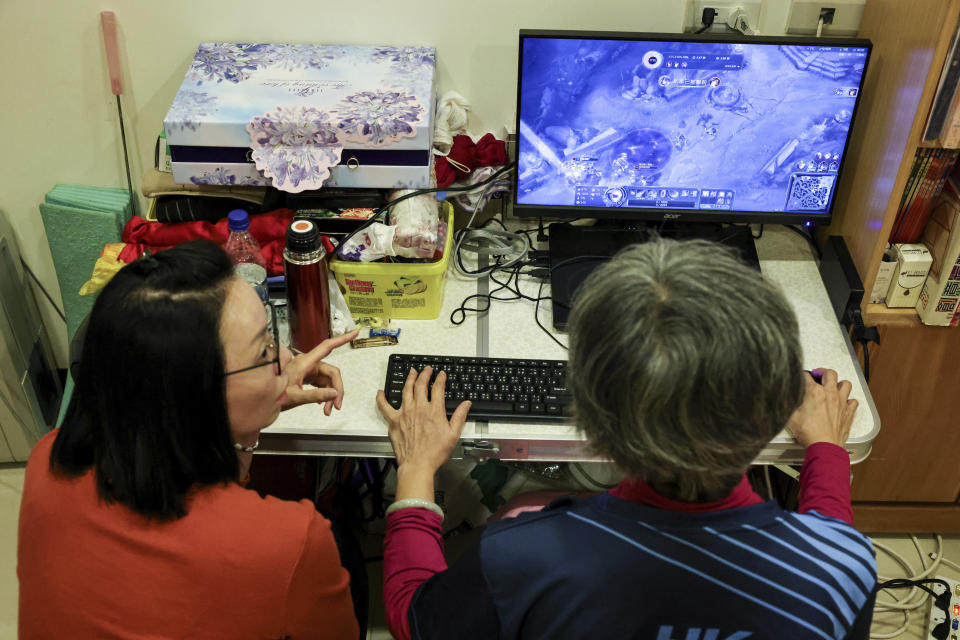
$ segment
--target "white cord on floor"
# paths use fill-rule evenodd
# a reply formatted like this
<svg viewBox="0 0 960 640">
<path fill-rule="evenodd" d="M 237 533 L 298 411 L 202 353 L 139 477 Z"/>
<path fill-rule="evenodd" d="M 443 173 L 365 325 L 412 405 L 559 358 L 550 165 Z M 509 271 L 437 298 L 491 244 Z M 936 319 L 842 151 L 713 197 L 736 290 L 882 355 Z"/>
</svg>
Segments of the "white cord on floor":
<svg viewBox="0 0 960 640">
<path fill-rule="evenodd" d="M 925 555 L 917 535 L 911 534 L 911 538 L 920 558 L 922 572 L 916 574 L 912 565 L 902 556 L 884 544 L 871 540 L 875 548 L 885 553 L 904 568 L 906 574 L 904 578 L 910 580 L 919 580 L 934 576 L 942 564 L 960 572 L 960 566 L 943 557 L 943 540 L 941 535 L 935 533 L 936 551 Z M 883 633 L 871 633 L 870 638 L 877 640 L 887 640 L 902 635 L 911 625 L 911 613 L 924 606 L 929 596 L 927 592 L 913 586 L 907 595 L 901 599 L 891 592 L 894 602 L 881 600 L 878 593 L 874 613 L 899 613 L 903 615 L 903 624 L 895 631 Z M 890 580 L 890 577 L 878 575 L 878 581 Z M 930 565 L 925 561 L 929 557 Z M 914 599 L 918 593 L 920 598 Z"/>
<path fill-rule="evenodd" d="M 941 558 L 940 560 L 942 564 L 949 567 L 958 572 L 960 572 L 960 564 L 955 563 L 946 558 Z"/>
</svg>

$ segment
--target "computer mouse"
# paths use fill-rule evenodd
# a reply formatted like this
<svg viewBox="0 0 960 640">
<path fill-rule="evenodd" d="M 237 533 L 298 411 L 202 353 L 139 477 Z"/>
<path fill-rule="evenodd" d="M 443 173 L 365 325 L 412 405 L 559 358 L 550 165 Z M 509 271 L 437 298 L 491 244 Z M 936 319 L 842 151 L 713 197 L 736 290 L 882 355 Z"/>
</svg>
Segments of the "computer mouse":
<svg viewBox="0 0 960 640">
<path fill-rule="evenodd" d="M 812 370 L 804 370 L 809 373 L 815 382 L 822 385 L 822 372 L 817 369 Z"/>
</svg>

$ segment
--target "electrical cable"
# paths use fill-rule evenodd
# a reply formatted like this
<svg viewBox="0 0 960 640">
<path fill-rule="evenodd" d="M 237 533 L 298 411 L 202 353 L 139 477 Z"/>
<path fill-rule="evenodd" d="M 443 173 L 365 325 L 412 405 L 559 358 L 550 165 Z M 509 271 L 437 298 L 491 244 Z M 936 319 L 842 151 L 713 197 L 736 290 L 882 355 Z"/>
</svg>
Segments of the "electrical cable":
<svg viewBox="0 0 960 640">
<path fill-rule="evenodd" d="M 846 315 L 842 325 L 849 327 L 852 322 L 852 328 L 849 328 L 851 339 L 861 345 L 863 356 L 863 366 L 864 378 L 867 383 L 870 379 L 870 361 L 869 346 L 870 342 L 875 342 L 879 344 L 880 338 L 879 333 L 876 327 L 866 327 L 863 321 L 861 312 L 858 306 L 854 306 Z"/>
<path fill-rule="evenodd" d="M 554 265 L 550 266 L 549 271 L 552 275 L 553 271 L 565 266 L 579 262 L 588 261 L 608 261 L 613 257 L 609 255 L 605 256 L 599 255 L 583 255 L 563 260 Z M 570 305 L 562 301 L 554 300 L 554 303 L 569 309 Z"/>
<path fill-rule="evenodd" d="M 491 182 L 485 186 L 475 205 L 471 216 L 464 228 L 455 234 L 454 254 L 457 258 L 454 262 L 454 270 L 464 278 L 477 279 L 489 276 L 494 270 L 508 268 L 525 260 L 528 252 L 529 237 L 507 231 L 504 224 L 504 230 L 487 230 L 483 228 L 472 229 L 473 223 L 486 198 L 486 194 L 495 183 Z M 498 258 L 496 265 L 470 271 L 463 266 L 461 251 L 465 248 L 479 255 L 492 255 Z M 504 263 L 499 262 L 499 256 L 512 256 Z"/>
<path fill-rule="evenodd" d="M 544 281 L 541 279 L 538 290 L 538 295 L 535 306 L 534 312 L 535 322 L 551 339 L 565 350 L 569 350 L 569 347 L 561 342 L 540 322 L 539 315 L 540 300 L 541 300 Z"/>
<path fill-rule="evenodd" d="M 43 285 L 21 256 L 20 261 L 26 271 L 41 290 L 59 316 L 66 322 L 66 318 L 64 313 L 56 304 L 51 296 Z"/>
<path fill-rule="evenodd" d="M 763 469 L 766 486 L 769 500 L 774 500 L 772 484 L 769 467 L 769 465 L 763 465 Z"/>
<path fill-rule="evenodd" d="M 797 227 L 789 225 L 784 225 L 785 227 L 802 236 L 810 245 L 818 261 L 822 259 L 822 251 L 812 236 L 801 229 Z"/>
<path fill-rule="evenodd" d="M 960 572 L 960 564 L 955 563 L 946 558 L 941 558 L 940 560 L 941 564 L 945 565 L 958 572 Z"/>
<path fill-rule="evenodd" d="M 705 8 L 702 13 L 701 20 L 702 27 L 694 32 L 696 34 L 702 33 L 711 27 L 714 23 L 718 12 L 716 9 L 709 8 Z"/>
<path fill-rule="evenodd" d="M 864 365 L 863 369 L 865 382 L 869 382 L 870 376 L 870 365 L 869 344 L 869 340 L 859 340 L 858 342 L 861 344 L 863 353 Z"/>
<path fill-rule="evenodd" d="M 343 237 L 334 253 L 339 253 L 340 248 L 344 246 L 346 242 L 378 220 L 383 214 L 387 212 L 394 206 L 407 199 L 430 193 L 445 192 L 469 192 L 486 186 L 497 180 L 500 176 L 512 170 L 514 166 L 512 162 L 505 165 L 486 179 L 475 184 L 459 187 L 436 187 L 416 190 L 390 201 L 378 209 L 358 227 Z"/>
<path fill-rule="evenodd" d="M 597 487 L 604 491 L 611 489 L 617 486 L 620 482 L 617 482 L 610 484 L 599 482 L 584 469 L 582 464 L 578 462 L 571 462 L 570 465 L 576 469 L 587 481 L 593 485 L 593 487 L 587 487 L 587 488 L 595 491 Z"/>
<path fill-rule="evenodd" d="M 944 581 L 927 576 L 935 575 L 941 566 L 947 566 L 959 572 L 960 566 L 943 557 L 943 538 L 935 533 L 936 551 L 925 554 L 918 538 L 915 534 L 910 534 L 911 539 L 920 557 L 921 572 L 917 574 L 909 561 L 886 545 L 871 539 L 872 544 L 876 549 L 885 553 L 904 569 L 908 577 L 902 578 L 894 578 L 878 575 L 877 592 L 886 588 L 910 588 L 909 593 L 901 599 L 894 594 L 890 594 L 894 601 L 888 601 L 877 598 L 874 611 L 879 614 L 888 613 L 899 613 L 903 615 L 903 623 L 893 632 L 871 633 L 870 637 L 876 640 L 895 638 L 903 634 L 911 625 L 910 613 L 926 605 L 928 595 L 937 595 L 924 585 L 932 583 L 938 583 L 950 587 Z M 925 556 L 932 560 L 928 566 L 925 560 Z"/>
<path fill-rule="evenodd" d="M 511 277 L 504 283 L 491 276 L 491 280 L 499 286 L 485 294 L 472 294 L 466 297 L 457 308 L 451 312 L 450 320 L 452 324 L 459 325 L 466 321 L 466 312 L 484 313 L 489 310 L 491 304 L 494 300 L 507 302 L 522 299 L 533 301 L 536 299 L 519 291 L 519 282 L 516 288 L 510 288 L 510 281 L 518 277 L 519 272 L 526 264 L 513 265 Z M 485 305 L 481 307 L 466 307 L 467 303 L 475 298 L 484 301 Z M 510 298 L 499 297 L 495 295 L 504 289 L 513 294 Z M 495 273 L 500 267 L 491 270 L 491 274 Z"/>
</svg>

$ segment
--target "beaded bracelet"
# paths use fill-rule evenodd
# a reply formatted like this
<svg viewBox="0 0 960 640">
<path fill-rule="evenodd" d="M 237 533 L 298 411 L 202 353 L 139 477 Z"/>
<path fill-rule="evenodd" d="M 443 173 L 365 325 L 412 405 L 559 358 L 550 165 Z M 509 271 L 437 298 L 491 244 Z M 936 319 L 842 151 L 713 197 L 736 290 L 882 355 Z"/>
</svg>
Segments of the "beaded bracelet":
<svg viewBox="0 0 960 640">
<path fill-rule="evenodd" d="M 420 507 L 425 508 L 437 514 L 443 519 L 444 513 L 440 506 L 431 501 L 417 498 L 409 498 L 393 502 L 386 510 L 386 515 L 395 511 L 406 508 Z"/>
</svg>

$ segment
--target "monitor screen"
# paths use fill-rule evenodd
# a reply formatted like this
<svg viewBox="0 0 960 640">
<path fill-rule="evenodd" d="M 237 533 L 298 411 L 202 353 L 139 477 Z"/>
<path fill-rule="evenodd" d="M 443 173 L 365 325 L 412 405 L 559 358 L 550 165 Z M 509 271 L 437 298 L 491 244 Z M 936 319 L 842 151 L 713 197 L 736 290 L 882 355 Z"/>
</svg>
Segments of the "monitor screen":
<svg viewBox="0 0 960 640">
<path fill-rule="evenodd" d="M 520 216 L 594 217 L 762 222 L 828 222 L 863 82 L 864 72 L 871 46 L 868 40 L 597 33 L 520 31 L 515 212 Z"/>
</svg>

